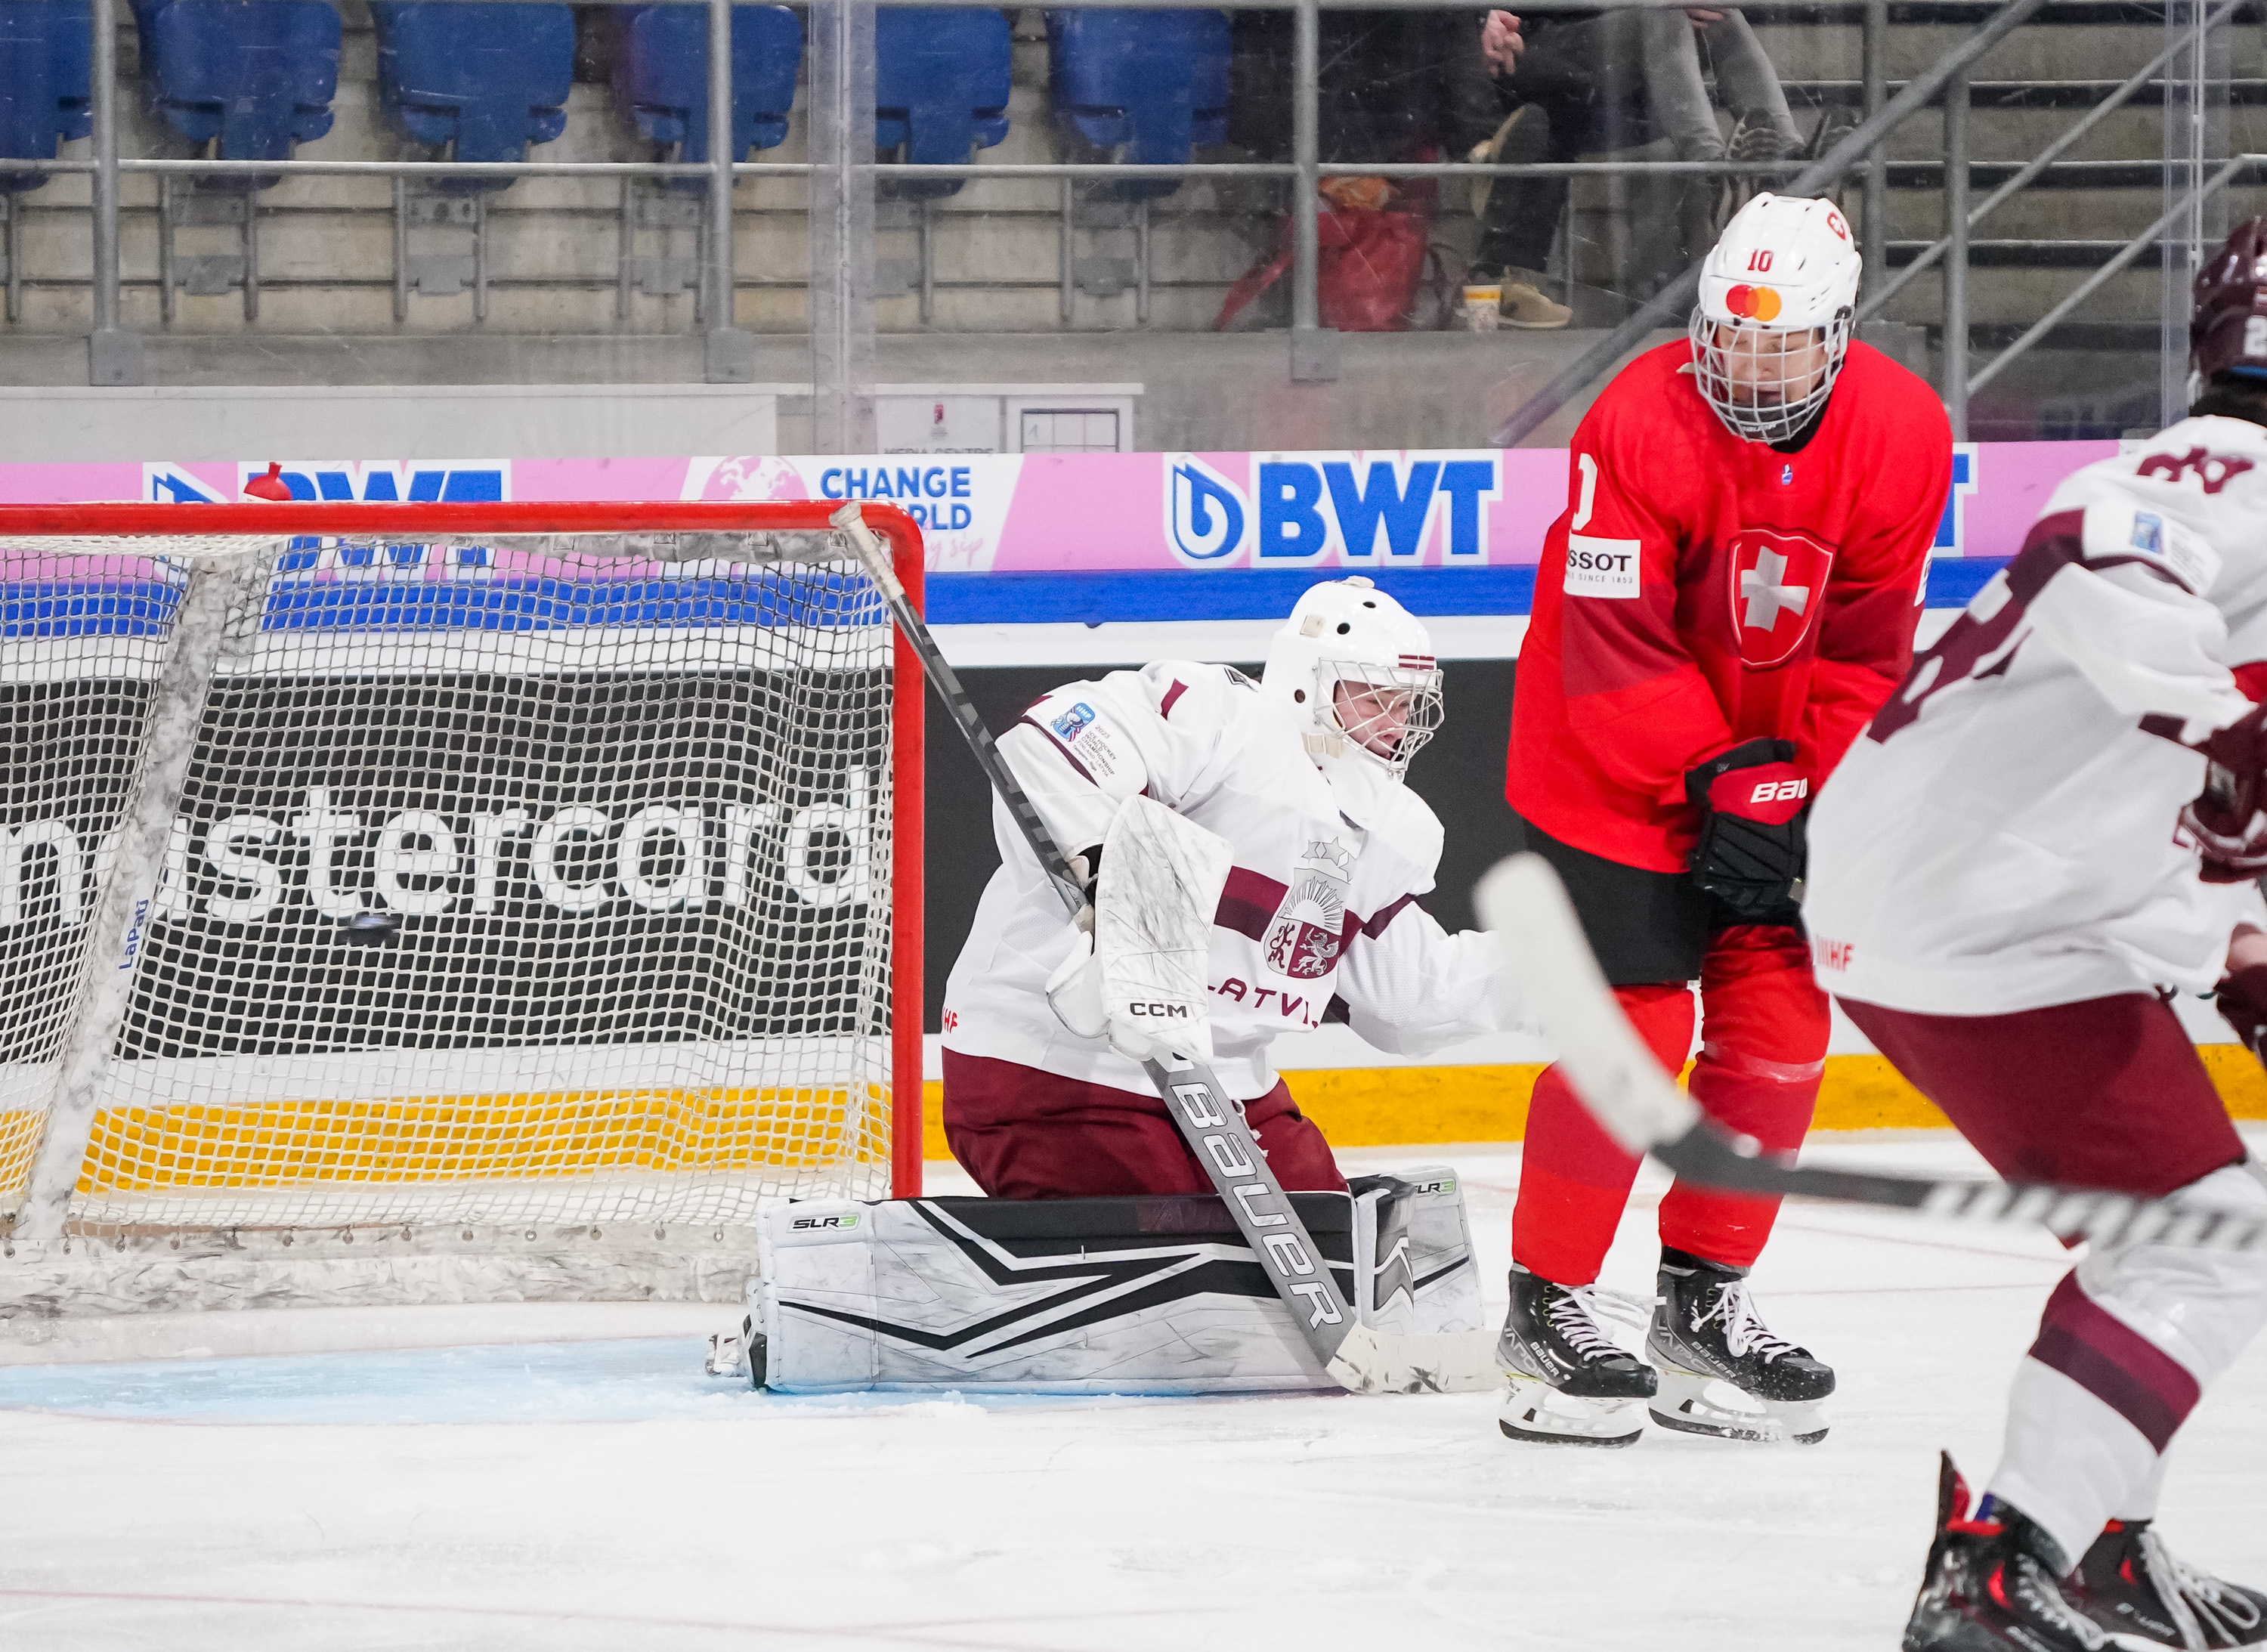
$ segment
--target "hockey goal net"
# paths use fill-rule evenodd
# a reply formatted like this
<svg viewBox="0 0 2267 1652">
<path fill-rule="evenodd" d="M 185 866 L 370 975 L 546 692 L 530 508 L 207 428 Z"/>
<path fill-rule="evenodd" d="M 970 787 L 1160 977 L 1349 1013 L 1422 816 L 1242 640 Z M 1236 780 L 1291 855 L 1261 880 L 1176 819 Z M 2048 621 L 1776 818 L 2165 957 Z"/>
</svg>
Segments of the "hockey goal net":
<svg viewBox="0 0 2267 1652">
<path fill-rule="evenodd" d="M 765 1197 L 917 1193 L 920 1160 L 920 671 L 829 504 L 251 504 L 0 509 L 0 1232 L 11 1245 L 78 1236 L 453 1230 L 747 1225 Z M 917 595 L 921 537 L 909 518 L 877 506 L 864 517 Z"/>
</svg>

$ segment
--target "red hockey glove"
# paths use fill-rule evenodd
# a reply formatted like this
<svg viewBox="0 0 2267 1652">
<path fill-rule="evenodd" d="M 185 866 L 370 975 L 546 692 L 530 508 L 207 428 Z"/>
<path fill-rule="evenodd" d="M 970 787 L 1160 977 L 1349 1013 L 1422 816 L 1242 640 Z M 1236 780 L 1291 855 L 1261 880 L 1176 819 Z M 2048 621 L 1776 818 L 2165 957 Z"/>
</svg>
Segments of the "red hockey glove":
<svg viewBox="0 0 2267 1652">
<path fill-rule="evenodd" d="M 2234 723 L 2206 737 L 2199 747 L 2209 760 L 2205 784 L 2198 796 L 2181 810 L 2180 824 L 2194 841 L 2202 855 L 2201 877 L 2205 883 L 2240 883 L 2267 875 L 2267 705 L 2260 705 Z"/>
<path fill-rule="evenodd" d="M 1686 774 L 1687 797 L 1703 811 L 1700 833 L 1689 863 L 1695 883 L 1747 922 L 1794 923 L 1806 860 L 1805 822 L 1810 791 L 1808 779 L 1791 763 L 1796 748 L 1786 740 L 1758 738 L 1738 745 Z"/>
</svg>

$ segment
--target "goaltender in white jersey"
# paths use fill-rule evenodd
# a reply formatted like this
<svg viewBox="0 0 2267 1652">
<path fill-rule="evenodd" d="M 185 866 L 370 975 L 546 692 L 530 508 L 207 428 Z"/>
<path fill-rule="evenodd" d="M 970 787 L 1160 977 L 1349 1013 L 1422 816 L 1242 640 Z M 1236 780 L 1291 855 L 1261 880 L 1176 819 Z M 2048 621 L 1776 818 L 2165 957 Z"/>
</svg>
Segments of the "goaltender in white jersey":
<svg viewBox="0 0 2267 1652">
<path fill-rule="evenodd" d="M 1484 933 L 1449 935 L 1415 901 L 1433 887 L 1442 830 L 1430 810 L 1401 780 L 1441 716 L 1440 673 L 1423 626 L 1365 578 L 1311 587 L 1275 639 L 1260 683 L 1225 665 L 1169 661 L 1066 686 L 1038 701 L 999 739 L 1000 749 L 1060 845 L 1092 863 L 1124 801 L 1145 795 L 1225 839 L 1234 855 L 1212 932 L 1208 978 L 1214 1072 L 1240 1101 L 1287 1189 L 1344 1186 L 1321 1134 L 1299 1114 L 1269 1060 L 1273 1039 L 1341 1017 L 1377 1048 L 1420 1054 L 1516 1024 L 1511 988 Z M 991 1195 L 1023 1198 L 1208 1191 L 1141 1067 L 1104 1039 L 1074 1033 L 1049 1007 L 1048 984 L 1075 943 L 1060 901 L 1004 809 L 994 807 L 1001 859 L 948 983 L 944 1023 L 944 1124 L 953 1152 Z"/>
<path fill-rule="evenodd" d="M 1075 923 L 1003 805 L 993 811 L 1001 858 L 947 987 L 943 1116 L 950 1149 L 988 1198 L 781 1205 L 765 1218 L 756 1292 L 764 1382 L 799 1392 L 892 1386 L 1196 1393 L 1330 1384 L 1139 1062 L 1161 1045 L 1204 1055 L 1232 1096 L 1363 1325 L 1431 1342 L 1426 1380 L 1454 1389 L 1495 1381 L 1468 1226 L 1453 1170 L 1434 1166 L 1348 1182 L 1269 1061 L 1278 1034 L 1319 1026 L 1335 1007 L 1382 1048 L 1422 1053 L 1514 1024 L 1513 992 L 1490 936 L 1448 934 L 1415 900 L 1433 885 L 1442 827 L 1401 780 L 1442 716 L 1441 675 L 1423 626 L 1364 578 L 1311 587 L 1273 641 L 1260 683 L 1224 665 L 1170 661 L 1067 686 L 1043 698 L 999 738 L 998 748 L 1094 905 Z M 1156 973 L 1117 974 L 1129 947 Z"/>
</svg>

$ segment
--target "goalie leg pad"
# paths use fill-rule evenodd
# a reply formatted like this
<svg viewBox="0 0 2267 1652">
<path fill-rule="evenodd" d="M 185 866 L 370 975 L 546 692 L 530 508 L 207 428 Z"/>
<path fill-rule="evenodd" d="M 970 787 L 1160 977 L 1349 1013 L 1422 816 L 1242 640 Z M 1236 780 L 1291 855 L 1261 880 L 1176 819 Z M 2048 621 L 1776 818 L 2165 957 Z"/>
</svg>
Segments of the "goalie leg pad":
<svg viewBox="0 0 2267 1652">
<path fill-rule="evenodd" d="M 1216 1196 L 1031 1200 L 941 1199 L 878 1202 L 804 1201 L 772 1207 L 760 1218 L 759 1276 L 750 1289 L 767 1357 L 766 1385 L 783 1392 L 826 1392 L 872 1389 L 1175 1394 L 1334 1389 Z M 1294 1194 L 1300 1215 L 1364 1322 L 1413 1335 L 1480 1328 L 1478 1280 L 1453 1173 L 1435 1170 L 1396 1186 L 1364 1187 L 1363 1267 L 1356 1268 L 1357 1200 L 1344 1193 Z"/>
</svg>

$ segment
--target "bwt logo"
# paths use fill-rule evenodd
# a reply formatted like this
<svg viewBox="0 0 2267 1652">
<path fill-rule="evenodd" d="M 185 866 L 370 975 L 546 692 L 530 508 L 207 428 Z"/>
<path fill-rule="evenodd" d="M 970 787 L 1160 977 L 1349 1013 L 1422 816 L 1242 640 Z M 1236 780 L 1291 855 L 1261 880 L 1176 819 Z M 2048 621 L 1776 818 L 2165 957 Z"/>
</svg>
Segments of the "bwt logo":
<svg viewBox="0 0 2267 1652">
<path fill-rule="evenodd" d="M 444 464 L 424 461 L 280 460 L 276 474 L 295 502 L 382 503 L 499 503 L 512 499 L 510 460 L 456 461 Z M 143 497 L 154 503 L 202 503 L 231 502 L 243 496 L 245 484 L 268 474 L 268 462 L 238 462 L 234 488 L 225 497 L 184 467 L 170 464 L 145 464 Z"/>
<path fill-rule="evenodd" d="M 1214 565 L 1247 552 L 1259 563 L 1337 562 L 1367 567 L 1376 558 L 1414 561 L 1430 547 L 1447 561 L 1486 561 L 1488 548 L 1486 503 L 1502 496 L 1500 454 L 1377 457 L 1351 453 L 1254 455 L 1251 493 L 1195 454 L 1168 454 L 1163 502 L 1165 534 L 1178 558 L 1190 565 Z"/>
</svg>

